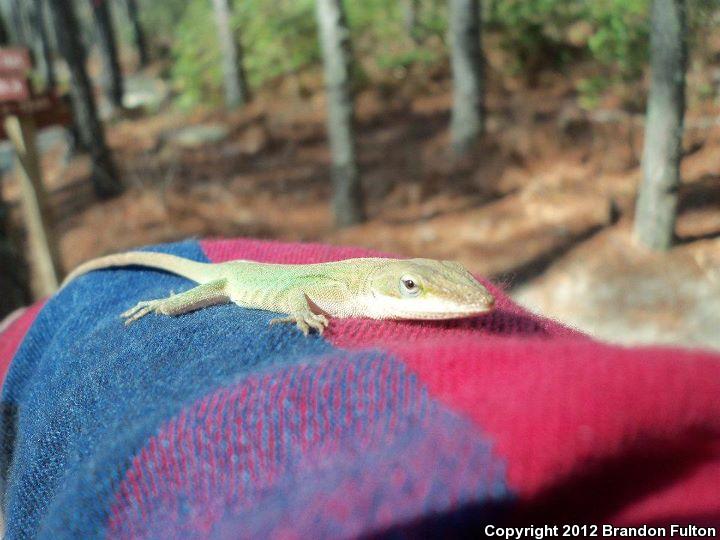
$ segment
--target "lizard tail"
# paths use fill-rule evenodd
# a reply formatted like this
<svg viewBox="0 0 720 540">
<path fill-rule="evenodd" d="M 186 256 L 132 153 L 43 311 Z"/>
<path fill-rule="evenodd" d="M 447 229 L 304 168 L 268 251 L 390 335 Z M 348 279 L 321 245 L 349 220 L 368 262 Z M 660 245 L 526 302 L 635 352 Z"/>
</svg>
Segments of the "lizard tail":
<svg viewBox="0 0 720 540">
<path fill-rule="evenodd" d="M 111 255 L 94 259 L 82 264 L 65 277 L 61 287 L 65 286 L 75 278 L 91 271 L 113 267 L 138 266 L 157 269 L 185 277 L 199 283 L 204 283 L 213 279 L 215 265 L 198 262 L 165 253 L 132 251 L 125 253 Z"/>
</svg>

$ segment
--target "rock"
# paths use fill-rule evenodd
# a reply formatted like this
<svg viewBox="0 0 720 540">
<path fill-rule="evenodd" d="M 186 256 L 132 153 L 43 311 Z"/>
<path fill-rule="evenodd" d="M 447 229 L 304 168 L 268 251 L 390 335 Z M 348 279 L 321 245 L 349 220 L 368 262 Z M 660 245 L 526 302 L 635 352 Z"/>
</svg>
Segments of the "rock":
<svg viewBox="0 0 720 540">
<path fill-rule="evenodd" d="M 206 145 L 220 142 L 226 139 L 229 134 L 229 128 L 223 124 L 217 123 L 208 123 L 190 126 L 164 134 L 163 138 L 166 143 L 183 148 L 190 149 L 199 148 Z"/>
<path fill-rule="evenodd" d="M 160 79 L 144 76 L 141 74 L 135 74 L 125 78 L 125 90 L 123 98 L 123 105 L 127 108 L 131 109 L 139 107 L 145 109 L 155 110 L 168 100 L 169 94 L 168 84 Z"/>
<path fill-rule="evenodd" d="M 711 240 L 675 247 L 667 253 L 651 253 L 636 247 L 627 228 L 616 227 L 603 232 L 559 259 L 538 279 L 512 291 L 514 299 L 531 310 L 553 318 L 589 333 L 594 337 L 616 343 L 631 345 L 661 343 L 697 347 L 720 349 L 720 275 L 718 271 L 720 239 Z"/>
</svg>

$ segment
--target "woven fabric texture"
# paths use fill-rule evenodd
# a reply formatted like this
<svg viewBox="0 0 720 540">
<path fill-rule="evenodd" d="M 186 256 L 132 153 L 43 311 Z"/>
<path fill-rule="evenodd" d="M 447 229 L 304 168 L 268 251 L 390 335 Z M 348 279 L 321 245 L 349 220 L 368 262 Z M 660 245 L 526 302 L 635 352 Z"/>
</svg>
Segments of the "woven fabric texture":
<svg viewBox="0 0 720 540">
<path fill-rule="evenodd" d="M 42 306 L 33 306 L 0 335 L 0 373 L 7 368 L 2 393 L 0 475 L 8 538 L 336 538 L 379 535 L 418 536 L 481 532 L 486 524 L 609 523 L 620 525 L 687 523 L 720 524 L 720 357 L 707 352 L 660 348 L 622 348 L 599 343 L 580 333 L 522 310 L 497 289 L 497 310 L 490 315 L 461 321 L 421 322 L 334 320 L 325 335 L 305 337 L 292 326 L 268 326 L 272 313 L 222 304 L 179 317 L 149 316 L 126 328 L 118 314 L 141 300 L 166 296 L 193 286 L 188 280 L 161 272 L 134 268 L 98 271 L 81 277 Z M 286 263 L 317 262 L 377 254 L 351 248 L 243 240 L 180 242 L 149 248 L 203 261 L 217 262 L 237 258 Z"/>
</svg>

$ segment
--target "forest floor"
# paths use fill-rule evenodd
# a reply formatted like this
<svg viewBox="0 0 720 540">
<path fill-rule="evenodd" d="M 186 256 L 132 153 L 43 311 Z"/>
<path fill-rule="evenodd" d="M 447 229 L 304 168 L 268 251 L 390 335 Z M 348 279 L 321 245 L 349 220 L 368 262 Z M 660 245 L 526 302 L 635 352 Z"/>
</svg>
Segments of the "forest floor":
<svg viewBox="0 0 720 540">
<path fill-rule="evenodd" d="M 235 113 L 207 110 L 186 114 L 162 106 L 151 114 L 129 114 L 108 124 L 107 135 L 128 190 L 111 201 L 97 202 L 89 182 L 87 157 L 65 158 L 65 143 L 57 136 L 43 155 L 44 169 L 65 268 L 70 269 L 85 259 L 142 245 L 194 237 L 238 236 L 359 245 L 401 255 L 454 259 L 502 284 L 521 304 L 602 338 L 621 343 L 669 343 L 720 349 L 720 162 L 720 111 L 716 103 L 703 102 L 692 105 L 688 114 L 680 196 L 679 244 L 668 253 L 652 254 L 634 244 L 630 235 L 633 206 L 639 178 L 644 117 L 609 99 L 590 113 L 580 108 L 568 77 L 547 73 L 533 89 L 506 81 L 488 91 L 487 133 L 472 157 L 459 163 L 447 152 L 451 96 L 449 78 L 443 70 L 419 84 L 411 79 L 361 92 L 357 98 L 358 146 L 369 221 L 359 226 L 336 231 L 329 206 L 330 184 L 324 122 L 325 103 L 317 72 L 278 81 L 258 94 L 251 105 Z M 15 202 L 17 195 L 15 183 L 4 182 L 4 197 Z"/>
</svg>

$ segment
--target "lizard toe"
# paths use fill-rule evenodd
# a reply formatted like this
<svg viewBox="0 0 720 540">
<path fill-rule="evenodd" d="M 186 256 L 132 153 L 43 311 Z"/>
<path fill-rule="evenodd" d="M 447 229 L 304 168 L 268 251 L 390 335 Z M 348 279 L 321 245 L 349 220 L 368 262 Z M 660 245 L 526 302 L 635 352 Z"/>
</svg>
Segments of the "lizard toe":
<svg viewBox="0 0 720 540">
<path fill-rule="evenodd" d="M 130 317 L 140 310 L 150 302 L 144 301 L 142 301 L 137 304 L 124 312 L 120 316 L 124 318 Z"/>
<path fill-rule="evenodd" d="M 296 323 L 298 327 L 302 332 L 305 336 L 309 335 L 310 327 L 306 321 L 302 319 L 298 319 L 297 318 Z"/>
<path fill-rule="evenodd" d="M 322 334 L 325 328 L 325 327 L 322 322 L 321 322 L 317 320 L 310 320 L 306 321 L 306 323 L 310 327 L 315 330 L 320 334 Z"/>
<path fill-rule="evenodd" d="M 150 301 L 144 301 L 140 302 L 134 307 L 122 314 L 121 317 L 125 318 L 125 325 L 129 325 L 148 314 L 152 312 L 157 312 L 161 301 L 155 300 Z"/>
<path fill-rule="evenodd" d="M 314 319 L 324 326 L 322 327 L 326 327 L 329 325 L 329 321 L 327 317 L 325 315 L 319 314 L 314 314 Z"/>
<path fill-rule="evenodd" d="M 272 326 L 277 324 L 292 323 L 296 323 L 296 319 L 293 317 L 288 317 L 282 317 L 274 318 L 269 321 L 269 325 Z"/>
<path fill-rule="evenodd" d="M 141 318 L 147 314 L 151 311 L 149 307 L 143 307 L 132 315 L 126 318 L 125 323 L 126 326 L 131 324 Z"/>
<path fill-rule="evenodd" d="M 321 335 L 328 323 L 328 321 L 326 317 L 322 315 L 317 315 L 311 312 L 297 312 L 285 317 L 274 318 L 270 320 L 269 324 L 273 325 L 281 323 L 295 323 L 305 336 L 309 335 L 311 329 L 316 331 Z"/>
</svg>

